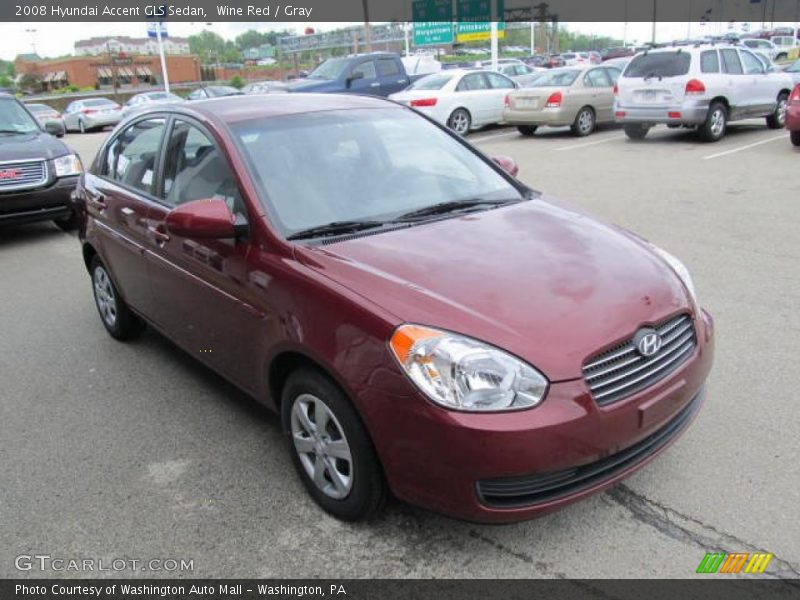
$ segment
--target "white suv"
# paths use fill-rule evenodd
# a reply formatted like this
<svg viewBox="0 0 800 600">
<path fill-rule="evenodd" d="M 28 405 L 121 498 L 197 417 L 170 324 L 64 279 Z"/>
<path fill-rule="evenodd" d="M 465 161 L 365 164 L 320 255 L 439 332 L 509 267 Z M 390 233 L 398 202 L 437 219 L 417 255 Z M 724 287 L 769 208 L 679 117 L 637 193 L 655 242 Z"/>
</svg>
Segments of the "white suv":
<svg viewBox="0 0 800 600">
<path fill-rule="evenodd" d="M 632 139 L 642 140 L 653 125 L 663 123 L 671 127 L 696 127 L 703 139 L 710 142 L 719 141 L 724 135 L 729 121 L 766 116 L 768 127 L 777 129 L 784 127 L 787 102 L 792 86 L 791 78 L 783 73 L 769 71 L 761 60 L 746 48 L 730 45 L 698 45 L 691 47 L 663 48 L 640 53 L 632 59 L 619 79 L 615 91 L 615 121 L 624 124 L 625 133 Z"/>
</svg>

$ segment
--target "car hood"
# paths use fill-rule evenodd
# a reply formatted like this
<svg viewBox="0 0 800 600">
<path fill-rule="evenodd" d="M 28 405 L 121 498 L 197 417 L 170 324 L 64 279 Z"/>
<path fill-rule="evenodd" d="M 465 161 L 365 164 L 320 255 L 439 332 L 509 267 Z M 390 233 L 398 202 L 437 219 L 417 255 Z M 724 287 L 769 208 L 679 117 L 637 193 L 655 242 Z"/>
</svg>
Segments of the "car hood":
<svg viewBox="0 0 800 600">
<path fill-rule="evenodd" d="M 287 83 L 286 89 L 291 92 L 306 92 L 329 89 L 333 89 L 339 87 L 337 80 L 309 79 L 299 79 Z"/>
<path fill-rule="evenodd" d="M 65 155 L 71 152 L 68 146 L 48 133 L 40 131 L 27 134 L 0 134 L 0 161 L 35 159 L 50 159 Z"/>
<path fill-rule="evenodd" d="M 581 367 L 587 358 L 631 336 L 640 325 L 655 323 L 691 306 L 686 289 L 671 268 L 634 236 L 557 202 L 542 198 L 505 207 L 323 245 L 298 247 L 298 259 L 394 314 L 399 321 L 421 324 L 461 333 L 500 347 L 532 363 L 552 381 L 581 378 Z"/>
</svg>

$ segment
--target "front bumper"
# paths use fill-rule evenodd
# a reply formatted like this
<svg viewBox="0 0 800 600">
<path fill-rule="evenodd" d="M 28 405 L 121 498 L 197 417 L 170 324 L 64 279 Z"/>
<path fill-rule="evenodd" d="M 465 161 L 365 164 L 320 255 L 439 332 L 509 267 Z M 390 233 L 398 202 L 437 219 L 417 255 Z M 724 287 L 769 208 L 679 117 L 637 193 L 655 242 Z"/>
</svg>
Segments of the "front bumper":
<svg viewBox="0 0 800 600">
<path fill-rule="evenodd" d="M 532 110 L 524 110 L 504 109 L 504 122 L 511 125 L 559 126 L 565 126 L 570 125 L 574 122 L 576 115 L 572 110 L 567 110 L 559 108 L 552 109 Z"/>
<path fill-rule="evenodd" d="M 65 218 L 69 217 L 74 209 L 71 196 L 78 182 L 79 176 L 58 178 L 45 187 L 0 194 L 0 225 L 18 224 Z"/>
<path fill-rule="evenodd" d="M 705 122 L 709 107 L 709 100 L 688 100 L 680 104 L 659 106 L 626 105 L 616 102 L 614 108 L 615 122 L 620 123 L 634 123 L 692 125 L 701 125 Z"/>
<path fill-rule="evenodd" d="M 446 411 L 421 398 L 397 397 L 383 392 L 381 398 L 360 398 L 371 405 L 366 418 L 392 490 L 398 498 L 456 517 L 475 522 L 513 522 L 537 516 L 602 490 L 642 467 L 670 445 L 686 429 L 703 401 L 703 386 L 713 361 L 713 320 L 701 310 L 695 318 L 697 346 L 689 359 L 667 377 L 648 388 L 612 404 L 599 407 L 582 379 L 553 383 L 540 407 L 516 412 L 477 414 Z M 498 489 L 507 492 L 499 501 Z"/>
</svg>

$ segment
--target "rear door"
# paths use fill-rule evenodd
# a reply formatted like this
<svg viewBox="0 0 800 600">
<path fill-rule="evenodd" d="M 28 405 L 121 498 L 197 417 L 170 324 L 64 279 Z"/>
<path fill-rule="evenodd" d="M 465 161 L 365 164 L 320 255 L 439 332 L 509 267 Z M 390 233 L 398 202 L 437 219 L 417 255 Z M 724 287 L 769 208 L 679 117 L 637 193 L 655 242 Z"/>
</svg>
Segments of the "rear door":
<svg viewBox="0 0 800 600">
<path fill-rule="evenodd" d="M 752 90 L 747 77 L 745 77 L 744 71 L 738 51 L 732 48 L 724 48 L 719 50 L 721 62 L 721 67 L 727 83 L 726 89 L 728 101 L 731 108 L 731 112 L 730 117 L 736 119 L 746 117 L 751 109 L 752 99 L 751 101 Z"/>
<path fill-rule="evenodd" d="M 485 124 L 492 121 L 493 115 L 493 94 L 488 80 L 483 72 L 476 72 L 465 74 L 456 87 L 456 103 L 469 111 L 472 118 L 472 124 L 476 126 Z"/>
<path fill-rule="evenodd" d="M 606 68 L 595 68 L 587 71 L 583 78 L 583 95 L 586 97 L 581 101 L 582 105 L 590 104 L 595 110 L 597 122 L 612 120 L 613 108 L 613 85 Z M 580 93 L 582 89 L 574 85 L 572 91 L 576 93 Z"/>
<path fill-rule="evenodd" d="M 376 62 L 377 73 L 380 85 L 380 95 L 385 97 L 404 89 L 411 83 L 398 58 L 388 57 L 385 58 L 379 58 Z"/>
<path fill-rule="evenodd" d="M 146 217 L 155 198 L 156 173 L 166 122 L 164 117 L 153 117 L 137 121 L 116 135 L 106 147 L 100 166 L 99 176 L 86 178 L 85 189 L 87 211 L 93 216 L 100 246 L 98 250 L 124 300 L 136 310 L 150 318 L 154 317 L 151 287 L 146 267 L 145 252 L 149 244 Z"/>
<path fill-rule="evenodd" d="M 165 147 L 165 157 L 157 203 L 151 209 L 147 218 L 149 267 L 158 324 L 178 343 L 193 355 L 225 375 L 245 389 L 253 391 L 258 387 L 260 350 L 266 331 L 265 314 L 259 306 L 260 298 L 253 286 L 246 260 L 251 247 L 250 239 L 196 239 L 180 236 L 168 231 L 165 224 L 166 216 L 172 208 L 191 201 L 217 198 L 224 199 L 240 224 L 247 224 L 250 218 L 233 171 L 224 154 L 207 130 L 191 120 L 176 117 L 172 123 Z"/>
</svg>

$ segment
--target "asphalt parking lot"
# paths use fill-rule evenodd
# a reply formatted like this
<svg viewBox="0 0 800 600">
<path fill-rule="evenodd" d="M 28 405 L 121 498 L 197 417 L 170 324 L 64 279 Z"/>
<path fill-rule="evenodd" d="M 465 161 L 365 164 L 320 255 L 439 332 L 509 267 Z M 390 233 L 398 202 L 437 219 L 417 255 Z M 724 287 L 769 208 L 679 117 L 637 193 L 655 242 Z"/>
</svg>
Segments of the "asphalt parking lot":
<svg viewBox="0 0 800 600">
<path fill-rule="evenodd" d="M 708 384 L 706 405 L 689 431 L 661 457 L 616 488 L 536 520 L 509 526 L 483 526 L 455 521 L 393 501 L 377 523 L 352 525 L 339 522 L 322 513 L 302 489 L 283 444 L 278 419 L 151 331 L 130 345 L 117 343 L 106 334 L 97 315 L 76 238 L 47 223 L 0 231 L 0 423 L 0 577 L 20 577 L 13 560 L 19 554 L 47 554 L 61 557 L 194 559 L 194 572 L 167 574 L 203 577 L 624 577 L 691 577 L 706 551 L 775 553 L 767 575 L 800 578 L 800 521 L 797 516 L 800 475 L 800 421 L 797 417 L 797 360 L 800 331 L 800 244 L 797 233 L 800 152 L 790 145 L 787 132 L 767 130 L 761 121 L 734 125 L 720 144 L 702 144 L 688 131 L 655 128 L 644 142 L 629 142 L 619 128 L 605 127 L 589 138 L 574 138 L 565 130 L 546 130 L 524 139 L 512 129 L 494 129 L 469 136 L 485 154 L 507 154 L 518 160 L 522 180 L 634 231 L 682 258 L 693 273 L 700 300 L 716 319 L 716 362 Z M 88 165 L 105 134 L 66 137 Z M 151 576 L 166 573 L 121 573 Z"/>
</svg>

